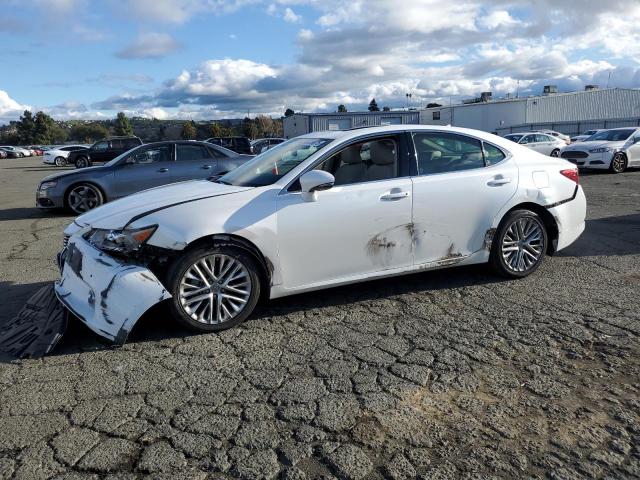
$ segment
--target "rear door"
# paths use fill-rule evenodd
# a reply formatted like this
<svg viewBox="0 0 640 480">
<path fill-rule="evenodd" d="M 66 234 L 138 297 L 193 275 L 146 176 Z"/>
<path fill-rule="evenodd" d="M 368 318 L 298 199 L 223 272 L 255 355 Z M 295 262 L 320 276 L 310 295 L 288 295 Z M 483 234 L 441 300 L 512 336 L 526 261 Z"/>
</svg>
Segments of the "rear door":
<svg viewBox="0 0 640 480">
<path fill-rule="evenodd" d="M 211 149 L 199 144 L 179 143 L 176 146 L 176 161 L 172 173 L 172 181 L 174 182 L 197 179 L 206 178 L 217 173 L 218 169 L 218 160 L 212 156 Z"/>
<path fill-rule="evenodd" d="M 93 145 L 88 151 L 90 158 L 92 162 L 104 162 L 108 151 L 110 147 L 110 141 L 100 141 Z"/>
<path fill-rule="evenodd" d="M 516 192 L 518 181 L 518 168 L 506 152 L 493 145 L 470 136 L 447 132 L 431 132 L 414 132 L 412 136 L 416 151 L 418 173 L 413 179 L 413 229 L 415 237 L 414 255 L 416 264 L 427 264 L 440 265 L 453 264 L 484 248 L 485 235 L 492 226 L 495 218 L 501 209 Z"/>
<path fill-rule="evenodd" d="M 172 182 L 171 172 L 173 164 L 173 144 L 159 144 L 140 148 L 133 151 L 130 155 L 116 166 L 114 175 L 115 181 L 115 186 L 114 190 L 119 198 L 142 190 L 170 183 Z"/>
</svg>

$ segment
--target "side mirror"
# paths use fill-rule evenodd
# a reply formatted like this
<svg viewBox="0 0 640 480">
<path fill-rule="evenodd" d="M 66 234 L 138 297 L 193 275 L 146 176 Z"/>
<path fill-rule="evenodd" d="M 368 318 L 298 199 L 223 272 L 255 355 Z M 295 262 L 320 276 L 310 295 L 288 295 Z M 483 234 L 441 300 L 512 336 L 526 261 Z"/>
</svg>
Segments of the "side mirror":
<svg viewBox="0 0 640 480">
<path fill-rule="evenodd" d="M 327 172 L 320 170 L 311 170 L 302 175 L 299 180 L 301 186 L 302 196 L 305 201 L 312 202 L 317 200 L 317 194 L 316 192 L 332 188 L 335 182 L 335 179 L 333 175 Z"/>
</svg>

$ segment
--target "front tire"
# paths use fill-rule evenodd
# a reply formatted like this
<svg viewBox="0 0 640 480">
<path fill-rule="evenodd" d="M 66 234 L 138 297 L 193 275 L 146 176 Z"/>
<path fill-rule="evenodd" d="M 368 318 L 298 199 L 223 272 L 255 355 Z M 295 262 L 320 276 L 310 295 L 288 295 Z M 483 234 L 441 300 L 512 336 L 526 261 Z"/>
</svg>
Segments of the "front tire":
<svg viewBox="0 0 640 480">
<path fill-rule="evenodd" d="M 233 327 L 243 322 L 253 311 L 260 297 L 260 269 L 252 256 L 241 249 L 228 246 L 211 246 L 197 248 L 186 252 L 174 261 L 167 273 L 167 286 L 172 296 L 169 304 L 171 312 L 177 321 L 190 329 L 200 332 L 214 332 Z"/>
<path fill-rule="evenodd" d="M 63 157 L 56 157 L 54 161 L 55 165 L 59 167 L 63 167 L 66 166 L 66 159 Z"/>
<path fill-rule="evenodd" d="M 91 164 L 87 157 L 81 156 L 76 159 L 75 164 L 76 168 L 86 168 L 90 166 Z"/>
<path fill-rule="evenodd" d="M 548 236 L 544 223 L 538 214 L 532 211 L 523 209 L 511 212 L 503 219 L 493 240 L 489 264 L 497 274 L 509 278 L 522 278 L 529 275 L 539 268 L 544 259 L 548 243 Z"/>
<path fill-rule="evenodd" d="M 628 164 L 626 154 L 619 152 L 615 153 L 611 161 L 610 167 L 610 171 L 615 174 L 619 173 L 623 173 L 627 168 Z"/>
<path fill-rule="evenodd" d="M 74 213 L 79 215 L 95 208 L 96 208 L 104 203 L 104 197 L 100 189 L 95 185 L 88 183 L 81 183 L 74 186 L 66 193 L 65 202 L 68 208 Z"/>
</svg>

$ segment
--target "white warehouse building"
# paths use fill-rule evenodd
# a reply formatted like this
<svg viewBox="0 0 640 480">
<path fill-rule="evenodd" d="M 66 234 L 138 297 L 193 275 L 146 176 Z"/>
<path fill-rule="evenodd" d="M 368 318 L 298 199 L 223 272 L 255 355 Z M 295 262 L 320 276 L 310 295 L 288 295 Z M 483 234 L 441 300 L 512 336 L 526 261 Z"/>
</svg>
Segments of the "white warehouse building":
<svg viewBox="0 0 640 480">
<path fill-rule="evenodd" d="M 296 113 L 288 117 L 284 117 L 283 123 L 284 135 L 287 139 L 313 132 L 331 130 L 345 130 L 359 127 L 404 124 L 420 124 L 420 111 L 378 111 L 376 112 L 356 112 L 334 113 Z"/>
<path fill-rule="evenodd" d="M 570 135 L 576 135 L 590 129 L 640 126 L 640 89 L 613 89 L 591 89 L 580 92 L 567 93 L 521 98 L 496 100 L 424 109 L 420 113 L 420 123 L 430 125 L 449 125 L 476 129 L 503 135 L 514 132 L 547 129 L 554 130 Z M 491 94 L 482 94 L 489 99 Z"/>
</svg>

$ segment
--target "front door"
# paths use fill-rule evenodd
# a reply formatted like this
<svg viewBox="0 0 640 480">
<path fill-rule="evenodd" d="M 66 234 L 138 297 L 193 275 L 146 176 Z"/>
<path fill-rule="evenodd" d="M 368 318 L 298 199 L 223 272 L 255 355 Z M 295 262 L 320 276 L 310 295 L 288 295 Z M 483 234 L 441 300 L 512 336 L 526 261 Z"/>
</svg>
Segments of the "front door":
<svg viewBox="0 0 640 480">
<path fill-rule="evenodd" d="M 412 182 L 403 172 L 404 152 L 400 147 L 404 145 L 402 137 L 392 135 L 353 143 L 322 161 L 316 168 L 328 171 L 335 176 L 335 184 L 331 189 L 317 193 L 317 201 L 304 201 L 296 183 L 277 198 L 277 215 L 278 245 L 285 289 L 323 284 L 327 282 L 355 280 L 376 272 L 411 266 L 413 262 L 411 218 Z"/>
<path fill-rule="evenodd" d="M 171 183 L 171 173 L 173 165 L 173 144 L 164 144 L 134 150 L 131 155 L 118 164 L 115 171 L 115 187 L 118 197 L 122 197 L 137 192 L 150 188 L 166 184 Z"/>
<path fill-rule="evenodd" d="M 176 161 L 171 174 L 173 182 L 207 178 L 218 173 L 218 163 L 217 159 L 212 157 L 211 150 L 202 145 L 196 144 L 180 143 L 176 145 Z"/>
<path fill-rule="evenodd" d="M 518 170 L 514 162 L 495 146 L 468 136 L 443 132 L 415 132 L 413 136 L 418 164 L 418 175 L 413 178 L 414 187 L 413 218 L 416 243 L 414 256 L 416 264 L 453 264 L 484 248 L 485 237 L 500 210 L 516 192 L 518 181 Z"/>
</svg>

